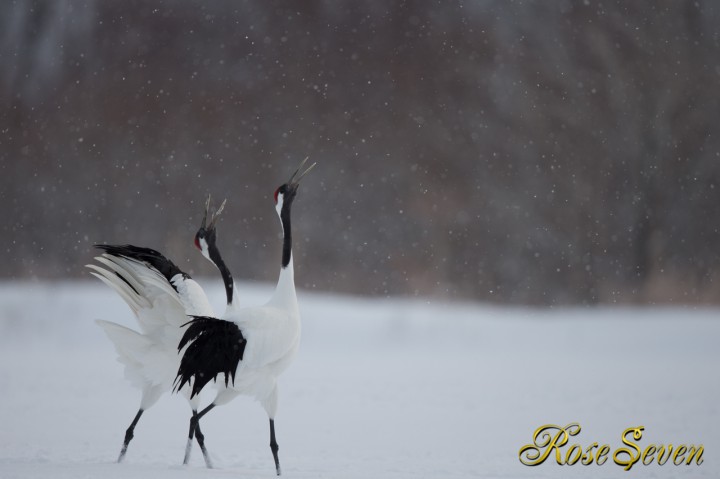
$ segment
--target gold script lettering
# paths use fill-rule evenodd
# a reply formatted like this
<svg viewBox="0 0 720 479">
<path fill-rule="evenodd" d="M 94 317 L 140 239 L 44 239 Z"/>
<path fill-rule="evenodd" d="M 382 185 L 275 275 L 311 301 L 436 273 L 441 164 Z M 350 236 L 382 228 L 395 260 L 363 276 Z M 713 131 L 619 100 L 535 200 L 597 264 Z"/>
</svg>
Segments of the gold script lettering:
<svg viewBox="0 0 720 479">
<path fill-rule="evenodd" d="M 605 444 L 606 445 L 602 445 L 599 449 L 596 457 L 596 461 L 597 465 L 603 465 L 607 460 L 608 459 L 607 455 L 609 454 L 610 450 L 610 449 L 609 445 Z"/>
<path fill-rule="evenodd" d="M 629 428 L 624 431 L 622 435 L 622 442 L 628 446 L 630 446 L 635 450 L 635 454 L 630 448 L 620 448 L 616 450 L 613 456 L 613 459 L 616 464 L 623 466 L 626 471 L 630 470 L 634 464 L 640 460 L 641 454 L 640 447 L 629 439 L 628 436 L 632 436 L 632 439 L 636 440 L 640 440 L 642 437 L 643 426 L 639 426 L 634 428 Z"/>
<path fill-rule="evenodd" d="M 685 460 L 684 455 L 687 450 L 687 448 L 683 445 L 679 445 L 676 450 L 674 456 L 673 463 L 676 465 L 680 465 Z"/>
<path fill-rule="evenodd" d="M 697 448 L 693 445 L 688 446 L 688 455 L 686 465 L 690 465 L 695 456 L 697 466 L 698 465 L 702 464 L 703 460 L 702 456 L 705 448 L 701 445 Z"/>
<path fill-rule="evenodd" d="M 582 459 L 581 464 L 585 465 L 589 465 L 592 464 L 593 460 L 593 449 L 597 448 L 599 443 L 595 442 L 594 442 L 586 449 L 586 453 L 582 456 Z"/>
<path fill-rule="evenodd" d="M 653 455 L 655 454 L 656 450 L 656 446 L 652 444 L 651 443 L 644 451 L 642 455 L 642 462 L 644 465 L 648 465 L 652 463 L 654 459 Z"/>
<path fill-rule="evenodd" d="M 559 448 L 565 445 L 568 441 L 570 436 L 576 436 L 581 430 L 579 423 L 571 423 L 564 427 L 553 425 L 547 425 L 539 427 L 533 434 L 533 443 L 523 446 L 519 452 L 519 459 L 524 465 L 531 466 L 535 466 L 541 464 L 546 460 L 553 450 L 555 451 L 556 462 L 561 465 L 563 464 L 562 456 Z"/>
</svg>

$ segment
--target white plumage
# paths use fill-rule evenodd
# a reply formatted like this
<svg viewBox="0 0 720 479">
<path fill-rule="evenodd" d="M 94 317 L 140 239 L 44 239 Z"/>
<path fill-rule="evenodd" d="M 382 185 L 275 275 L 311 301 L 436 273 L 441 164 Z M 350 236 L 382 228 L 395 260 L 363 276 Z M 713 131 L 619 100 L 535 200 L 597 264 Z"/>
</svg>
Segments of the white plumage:
<svg viewBox="0 0 720 479">
<path fill-rule="evenodd" d="M 95 259 L 101 265 L 88 265 L 94 275 L 111 287 L 124 299 L 138 319 L 140 332 L 106 321 L 98 321 L 115 346 L 129 380 L 142 391 L 141 403 L 137 414 L 127 430 L 118 462 L 122 461 L 137 423 L 144 411 L 153 405 L 172 385 L 188 399 L 193 412 L 184 462 L 188 463 L 193 437 L 196 436 L 208 467 L 212 467 L 199 426 L 199 419 L 209 411 L 241 394 L 246 394 L 258 400 L 267 412 L 270 423 L 270 442 L 277 474 L 281 474 L 274 421 L 277 410 L 277 378 L 288 366 L 297 352 L 300 338 L 300 320 L 294 282 L 290 212 L 300 179 L 316 165 L 311 166 L 295 179 L 305 160 L 289 180 L 275 191 L 276 208 L 283 230 L 283 250 L 280 275 L 275 292 L 265 306 L 239 309 L 234 301 L 234 284 L 229 270 L 225 265 L 215 244 L 214 222 L 225 204 L 214 214 L 206 229 L 209 198 L 203 223 L 195 238 L 195 244 L 220 270 L 225 286 L 228 305 L 223 319 L 217 319 L 201 287 L 166 258 L 154 250 L 127 245 L 122 246 L 98 245 L 105 253 Z M 217 383 L 218 392 L 214 401 L 198 414 L 199 393 L 205 385 L 223 374 L 224 380 Z"/>
<path fill-rule="evenodd" d="M 142 392 L 139 410 L 127 431 L 119 457 L 118 462 L 123 460 L 129 443 L 134 434 L 134 428 L 144 411 L 152 407 L 163 393 L 171 390 L 181 359 L 177 347 L 183 333 L 181 326 L 187 322 L 192 315 L 213 315 L 213 310 L 202 288 L 193 280 L 160 254 L 153 250 L 126 245 L 122 246 L 99 245 L 106 252 L 95 258 L 99 264 L 88 265 L 94 275 L 118 293 L 128 305 L 135 315 L 140 328 L 139 332 L 112 322 L 101 320 L 96 321 L 112 342 L 118 354 L 118 359 L 125 367 L 125 377 Z M 199 397 L 192 397 L 188 388 L 184 388 L 180 391 L 189 401 L 193 413 L 197 412 Z M 201 433 L 198 439 L 209 467 L 211 467 Z M 166 277 L 153 263 L 165 270 Z"/>
<path fill-rule="evenodd" d="M 226 388 L 222 383 L 217 383 L 218 395 L 213 403 L 217 405 L 225 403 L 241 393 L 258 399 L 270 418 L 274 418 L 277 411 L 277 379 L 287 368 L 294 358 L 299 346 L 301 326 L 293 281 L 292 259 L 290 265 L 281 272 L 281 283 L 288 282 L 292 284 L 281 289 L 282 295 L 275 295 L 265 306 L 243 308 L 230 311 L 224 319 L 237 325 L 247 341 L 243 358 L 237 366 L 235 383 Z"/>
<path fill-rule="evenodd" d="M 197 394 L 209 382 L 224 374 L 224 381 L 216 381 L 218 391 L 215 400 L 191 420 L 199 427 L 199 419 L 216 406 L 224 404 L 241 394 L 253 397 L 259 401 L 268 415 L 270 424 L 270 442 L 277 474 L 281 474 L 275 431 L 275 420 L 278 404 L 277 379 L 287 368 L 294 358 L 299 346 L 301 326 L 294 281 L 290 211 L 301 178 L 313 168 L 314 164 L 295 179 L 305 160 L 289 180 L 275 191 L 276 208 L 283 230 L 283 251 L 280 274 L 274 294 L 264 306 L 243 308 L 229 308 L 222 319 L 207 317 L 194 319 L 179 345 L 190 344 L 184 352 L 176 383 L 180 388 L 192 383 L 192 395 Z M 191 424 L 191 439 L 194 430 Z"/>
</svg>

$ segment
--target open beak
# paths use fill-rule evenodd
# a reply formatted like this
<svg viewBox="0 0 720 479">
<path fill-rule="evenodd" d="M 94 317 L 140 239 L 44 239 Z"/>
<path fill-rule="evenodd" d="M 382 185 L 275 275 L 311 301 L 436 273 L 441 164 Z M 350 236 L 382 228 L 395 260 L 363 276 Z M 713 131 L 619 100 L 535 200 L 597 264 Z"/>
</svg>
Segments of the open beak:
<svg viewBox="0 0 720 479">
<path fill-rule="evenodd" d="M 202 229 L 206 229 L 206 225 L 207 217 L 210 205 L 211 197 L 211 195 L 208 195 L 208 197 L 206 201 L 205 210 L 204 214 L 200 228 Z"/>
<path fill-rule="evenodd" d="M 289 185 L 297 185 L 304 176 L 309 172 L 316 166 L 315 162 L 306 169 L 298 176 L 297 176 L 300 171 L 303 167 L 307 161 L 309 157 L 306 157 L 295 171 L 288 182 Z"/>
<path fill-rule="evenodd" d="M 211 223 L 207 224 L 207 217 L 210 210 L 211 199 L 211 195 L 208 195 L 206 202 L 204 215 L 202 223 L 201 228 L 206 229 L 213 229 L 215 225 L 217 219 L 223 210 L 227 200 L 225 199 L 219 208 L 215 212 L 210 214 L 210 222 Z"/>
<path fill-rule="evenodd" d="M 208 227 L 212 229 L 215 225 L 217 219 L 223 210 L 226 203 L 227 199 L 225 199 L 217 210 L 211 215 L 211 219 L 210 223 Z"/>
</svg>

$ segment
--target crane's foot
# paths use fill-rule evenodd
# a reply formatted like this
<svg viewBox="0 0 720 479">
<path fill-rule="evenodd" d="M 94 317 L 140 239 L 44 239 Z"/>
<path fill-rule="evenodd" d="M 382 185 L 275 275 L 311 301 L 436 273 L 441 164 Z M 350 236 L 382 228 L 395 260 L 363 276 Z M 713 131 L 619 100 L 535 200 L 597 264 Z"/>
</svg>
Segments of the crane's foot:
<svg viewBox="0 0 720 479">
<path fill-rule="evenodd" d="M 270 446 L 273 456 L 276 468 L 276 472 L 279 477 L 281 474 L 281 470 L 278 453 L 279 447 L 276 440 L 275 433 L 274 420 L 270 418 Z"/>
<path fill-rule="evenodd" d="M 143 413 L 142 407 L 137 413 L 132 422 L 126 431 L 123 443 L 117 462 L 121 463 L 124 459 L 128 446 L 130 442 L 134 436 L 134 429 Z"/>
<path fill-rule="evenodd" d="M 212 462 L 210 458 L 209 453 L 205 446 L 204 439 L 204 434 L 201 432 L 199 422 L 196 426 L 195 434 L 197 442 L 201 449 L 206 466 L 209 470 L 213 468 Z"/>
</svg>

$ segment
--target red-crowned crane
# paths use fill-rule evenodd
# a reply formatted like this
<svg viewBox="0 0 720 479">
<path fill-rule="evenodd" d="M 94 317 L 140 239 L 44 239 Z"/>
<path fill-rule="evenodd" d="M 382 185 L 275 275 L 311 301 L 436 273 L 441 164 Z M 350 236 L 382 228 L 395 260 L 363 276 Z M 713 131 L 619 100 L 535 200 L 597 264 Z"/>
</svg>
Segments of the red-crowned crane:
<svg viewBox="0 0 720 479">
<path fill-rule="evenodd" d="M 120 362 L 125 365 L 125 376 L 142 391 L 139 409 L 125 434 L 118 461 L 123 460 L 137 424 L 144 411 L 152 407 L 163 393 L 171 389 L 180 363 L 177 346 L 183 334 L 182 325 L 186 323 L 189 315 L 214 315 L 213 311 L 202 288 L 171 261 L 155 250 L 129 245 L 96 245 L 104 254 L 95 258 L 101 265 L 88 265 L 93 274 L 118 293 L 129 306 L 137 318 L 140 328 L 139 332 L 112 322 L 101 320 L 97 321 L 114 345 Z M 215 223 L 225 203 L 207 220 L 210 201 L 209 196 L 202 224 L 195 236 L 195 243 L 200 251 L 220 269 L 225 285 L 228 305 L 232 304 L 234 288 L 231 275 L 220 256 L 215 243 L 216 236 Z M 191 393 L 188 387 L 181 391 L 189 401 L 193 414 L 197 414 L 199 398 Z M 196 431 L 197 441 L 201 448 L 207 467 L 212 467 L 209 455 L 205 447 L 203 434 Z M 186 447 L 185 459 L 187 463 L 192 444 L 190 440 Z"/>
<path fill-rule="evenodd" d="M 294 281 L 292 253 L 291 207 L 296 196 L 299 182 L 315 165 L 315 163 L 299 174 L 305 163 L 305 158 L 288 182 L 275 189 L 274 198 L 283 233 L 283 242 L 280 274 L 276 288 L 271 298 L 264 306 L 233 309 L 222 319 L 200 314 L 195 315 L 178 346 L 178 350 L 185 348 L 176 379 L 176 390 L 181 390 L 188 385 L 192 386 L 191 398 L 195 397 L 209 382 L 215 380 L 218 375 L 224 374 L 224 381 L 219 381 L 217 395 L 211 404 L 191 418 L 190 440 L 198 430 L 200 419 L 215 407 L 227 403 L 239 395 L 248 395 L 258 400 L 268 414 L 270 431 L 270 444 L 277 475 L 281 474 L 275 430 L 275 419 L 278 403 L 277 379 L 292 361 L 298 349 L 301 331 L 301 326 Z"/>
</svg>

